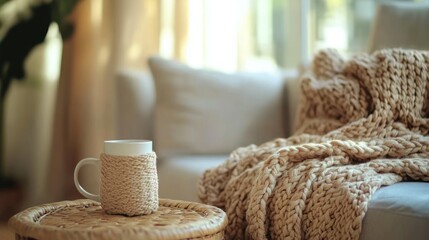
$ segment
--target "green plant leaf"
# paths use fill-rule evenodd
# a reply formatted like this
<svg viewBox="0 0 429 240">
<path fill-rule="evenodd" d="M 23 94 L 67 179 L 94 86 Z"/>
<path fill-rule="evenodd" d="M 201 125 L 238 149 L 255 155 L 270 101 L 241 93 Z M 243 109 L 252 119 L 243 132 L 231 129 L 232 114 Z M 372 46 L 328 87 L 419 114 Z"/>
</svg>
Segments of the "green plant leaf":
<svg viewBox="0 0 429 240">
<path fill-rule="evenodd" d="M 4 98 L 12 80 L 15 79 L 22 79 L 25 75 L 23 67 L 24 61 L 32 49 L 37 45 L 44 41 L 47 32 L 50 24 L 52 21 L 50 11 L 51 7 L 51 3 L 43 3 L 31 8 L 32 14 L 29 18 L 20 21 L 10 28 L 4 37 L 0 40 L 0 68 L 2 71 L 0 76 L 1 84 L 1 97 Z"/>
<path fill-rule="evenodd" d="M 9 1 L 12 1 L 10 0 L 0 0 L 0 6 L 1 6 L 5 3 Z"/>
<path fill-rule="evenodd" d="M 72 35 L 73 31 L 74 30 L 73 25 L 70 21 L 69 16 L 73 10 L 75 6 L 79 0 L 53 0 L 52 5 L 52 19 L 58 24 L 59 28 L 59 30 L 63 39 L 67 39 L 68 38 Z"/>
</svg>

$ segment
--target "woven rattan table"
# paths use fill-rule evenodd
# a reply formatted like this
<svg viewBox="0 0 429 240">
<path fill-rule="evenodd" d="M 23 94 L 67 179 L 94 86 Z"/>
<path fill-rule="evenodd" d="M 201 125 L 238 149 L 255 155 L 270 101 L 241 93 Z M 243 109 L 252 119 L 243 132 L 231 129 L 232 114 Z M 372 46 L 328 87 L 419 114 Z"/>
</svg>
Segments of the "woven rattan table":
<svg viewBox="0 0 429 240">
<path fill-rule="evenodd" d="M 103 212 L 100 203 L 90 200 L 85 200 L 65 201 L 33 207 L 18 213 L 9 220 L 9 226 L 16 232 L 16 239 L 59 239 L 63 240 L 86 239 L 223 239 L 224 235 L 223 231 L 227 223 L 226 214 L 221 210 L 215 207 L 197 203 L 164 199 L 160 199 L 160 205 L 158 211 L 149 215 L 130 217 L 119 215 L 110 215 Z"/>
</svg>

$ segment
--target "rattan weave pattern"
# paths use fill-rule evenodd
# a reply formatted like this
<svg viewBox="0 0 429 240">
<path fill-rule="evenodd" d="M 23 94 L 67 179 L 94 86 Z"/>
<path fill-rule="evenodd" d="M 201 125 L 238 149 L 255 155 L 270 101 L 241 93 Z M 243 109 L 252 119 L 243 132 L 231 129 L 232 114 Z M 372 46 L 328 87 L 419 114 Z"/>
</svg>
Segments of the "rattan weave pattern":
<svg viewBox="0 0 429 240">
<path fill-rule="evenodd" d="M 43 205 L 30 208 L 19 213 L 10 219 L 9 223 L 10 227 L 14 229 L 18 237 L 23 239 L 27 237 L 37 239 L 62 239 L 66 240 L 83 239 L 224 239 L 223 231 L 227 223 L 226 214 L 221 210 L 215 207 L 197 203 L 165 199 L 160 199 L 160 206 L 154 214 L 131 217 L 127 217 L 122 215 L 110 215 L 103 212 L 100 203 L 90 200 L 84 200 L 66 201 Z"/>
</svg>

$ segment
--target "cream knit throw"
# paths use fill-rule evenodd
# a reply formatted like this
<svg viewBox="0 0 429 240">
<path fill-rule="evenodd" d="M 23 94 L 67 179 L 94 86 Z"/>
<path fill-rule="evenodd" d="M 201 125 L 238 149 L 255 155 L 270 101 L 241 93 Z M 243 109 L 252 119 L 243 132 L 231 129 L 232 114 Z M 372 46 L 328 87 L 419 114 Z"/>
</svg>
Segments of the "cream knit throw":
<svg viewBox="0 0 429 240">
<path fill-rule="evenodd" d="M 312 73 L 301 80 L 302 98 L 299 119 L 300 125 L 295 135 L 287 139 L 277 139 L 259 146 L 253 145 L 235 150 L 221 166 L 206 171 L 200 182 L 199 195 L 202 201 L 225 209 L 230 220 L 225 233 L 228 239 L 243 239 L 245 235 L 253 239 L 359 239 L 361 224 L 371 195 L 381 186 L 407 180 L 429 181 L 429 95 L 429 52 L 394 49 L 378 51 L 372 55 L 362 54 L 345 62 L 335 50 L 325 50 L 315 56 Z"/>
<path fill-rule="evenodd" d="M 158 179 L 156 165 L 156 154 L 154 152 L 137 156 L 120 156 L 104 154 L 100 155 L 101 165 L 101 178 L 100 197 L 103 210 L 107 213 L 112 214 L 121 214 L 129 216 L 142 215 L 152 213 L 158 209 L 159 202 L 158 195 Z"/>
</svg>

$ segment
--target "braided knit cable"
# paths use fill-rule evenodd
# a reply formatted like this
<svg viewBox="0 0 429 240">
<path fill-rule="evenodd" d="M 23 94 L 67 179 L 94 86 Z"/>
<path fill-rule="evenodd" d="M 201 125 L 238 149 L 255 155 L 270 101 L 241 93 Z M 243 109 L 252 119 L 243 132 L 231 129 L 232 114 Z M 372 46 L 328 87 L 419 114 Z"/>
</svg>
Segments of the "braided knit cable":
<svg viewBox="0 0 429 240">
<path fill-rule="evenodd" d="M 397 49 L 388 49 L 377 52 L 372 55 L 361 54 L 345 62 L 335 50 L 325 50 L 315 56 L 312 73 L 305 76 L 301 82 L 302 97 L 300 102 L 299 125 L 294 136 L 287 139 L 277 139 L 259 146 L 253 145 L 238 149 L 220 166 L 206 171 L 200 181 L 199 192 L 202 201 L 225 209 L 230 220 L 225 232 L 228 239 L 281 239 L 358 239 L 369 200 L 374 192 L 380 187 L 409 179 L 429 182 L 429 52 Z"/>
</svg>

